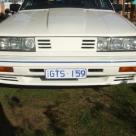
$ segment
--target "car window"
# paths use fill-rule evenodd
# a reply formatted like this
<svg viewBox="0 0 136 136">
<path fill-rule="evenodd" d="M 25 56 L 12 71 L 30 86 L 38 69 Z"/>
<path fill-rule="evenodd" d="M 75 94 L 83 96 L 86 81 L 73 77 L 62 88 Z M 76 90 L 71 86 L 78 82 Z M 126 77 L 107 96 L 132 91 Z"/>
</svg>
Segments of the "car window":
<svg viewBox="0 0 136 136">
<path fill-rule="evenodd" d="M 39 9 L 54 8 L 68 7 L 83 8 L 101 9 L 106 9 L 111 10 L 112 8 L 111 4 L 109 0 L 25 0 L 23 4 L 21 9 L 24 10 L 35 9 Z"/>
</svg>

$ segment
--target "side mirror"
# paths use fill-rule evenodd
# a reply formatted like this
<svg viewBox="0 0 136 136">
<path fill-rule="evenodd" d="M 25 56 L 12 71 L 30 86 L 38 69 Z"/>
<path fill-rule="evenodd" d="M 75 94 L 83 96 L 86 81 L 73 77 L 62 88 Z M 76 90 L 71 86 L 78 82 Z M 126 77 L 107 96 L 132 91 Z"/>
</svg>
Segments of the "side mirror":
<svg viewBox="0 0 136 136">
<path fill-rule="evenodd" d="M 10 11 L 13 12 L 13 13 L 18 11 L 20 7 L 20 4 L 10 4 Z"/>
<path fill-rule="evenodd" d="M 121 10 L 123 9 L 121 4 L 113 4 L 114 10 L 117 12 L 123 11 Z"/>
</svg>

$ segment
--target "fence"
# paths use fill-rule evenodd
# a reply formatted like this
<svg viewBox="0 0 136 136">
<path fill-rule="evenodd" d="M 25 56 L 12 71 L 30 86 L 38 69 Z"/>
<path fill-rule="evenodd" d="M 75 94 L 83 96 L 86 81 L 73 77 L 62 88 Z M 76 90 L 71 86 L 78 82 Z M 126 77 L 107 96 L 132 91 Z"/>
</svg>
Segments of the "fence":
<svg viewBox="0 0 136 136">
<path fill-rule="evenodd" d="M 113 3 L 123 4 L 121 5 L 123 6 L 121 14 L 127 18 L 132 21 L 136 21 L 136 0 L 113 0 Z"/>
</svg>

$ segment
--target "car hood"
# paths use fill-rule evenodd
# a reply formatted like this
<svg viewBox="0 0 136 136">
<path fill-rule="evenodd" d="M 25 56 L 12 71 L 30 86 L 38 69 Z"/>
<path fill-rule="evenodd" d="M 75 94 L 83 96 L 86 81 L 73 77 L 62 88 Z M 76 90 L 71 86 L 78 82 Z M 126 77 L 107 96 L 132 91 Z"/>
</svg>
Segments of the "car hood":
<svg viewBox="0 0 136 136">
<path fill-rule="evenodd" d="M 20 12 L 10 17 L 4 21 L 0 24 L 0 36 L 52 36 L 131 36 L 136 36 L 136 29 L 134 25 L 130 23 L 130 22 L 113 11 L 99 10 L 95 10 L 76 8 L 51 8 L 53 9 L 30 10 L 18 11 Z"/>
</svg>

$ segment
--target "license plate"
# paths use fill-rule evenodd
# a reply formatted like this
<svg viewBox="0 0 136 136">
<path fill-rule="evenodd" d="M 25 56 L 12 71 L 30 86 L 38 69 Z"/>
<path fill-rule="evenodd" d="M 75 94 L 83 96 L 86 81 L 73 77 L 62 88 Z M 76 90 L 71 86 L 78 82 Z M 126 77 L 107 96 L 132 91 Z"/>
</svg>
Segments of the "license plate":
<svg viewBox="0 0 136 136">
<path fill-rule="evenodd" d="M 87 73 L 86 75 L 86 69 L 85 69 L 79 68 L 81 69 L 46 69 L 45 72 L 45 78 L 48 79 L 61 79 L 59 80 L 64 79 L 77 79 L 86 78 Z"/>
</svg>

